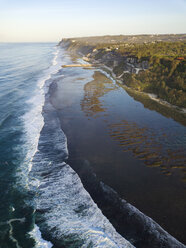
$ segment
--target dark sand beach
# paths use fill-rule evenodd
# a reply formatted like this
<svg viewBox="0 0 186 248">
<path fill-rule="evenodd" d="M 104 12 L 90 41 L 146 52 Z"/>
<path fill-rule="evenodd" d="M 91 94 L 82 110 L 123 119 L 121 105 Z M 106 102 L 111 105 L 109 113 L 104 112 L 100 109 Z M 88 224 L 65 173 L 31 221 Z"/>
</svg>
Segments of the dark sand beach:
<svg viewBox="0 0 186 248">
<path fill-rule="evenodd" d="M 186 225 L 185 205 L 186 199 L 185 170 L 184 166 L 186 158 L 184 147 L 186 143 L 185 130 L 185 126 L 163 115 L 135 100 L 119 85 L 114 82 L 100 70 L 95 68 L 89 70 L 78 67 L 72 68 L 62 68 L 59 76 L 55 81 L 55 89 L 51 91 L 51 102 L 56 109 L 60 120 L 61 126 L 67 138 L 69 154 L 68 164 L 78 173 L 85 187 L 95 201 L 105 214 L 111 219 L 113 224 L 122 233 L 122 227 L 114 223 L 117 216 L 113 208 L 108 208 L 104 205 L 104 201 L 94 187 L 90 174 L 95 173 L 97 178 L 116 191 L 120 197 L 128 201 L 128 202 L 153 219 L 167 231 L 181 242 L 186 243 L 185 235 Z"/>
</svg>

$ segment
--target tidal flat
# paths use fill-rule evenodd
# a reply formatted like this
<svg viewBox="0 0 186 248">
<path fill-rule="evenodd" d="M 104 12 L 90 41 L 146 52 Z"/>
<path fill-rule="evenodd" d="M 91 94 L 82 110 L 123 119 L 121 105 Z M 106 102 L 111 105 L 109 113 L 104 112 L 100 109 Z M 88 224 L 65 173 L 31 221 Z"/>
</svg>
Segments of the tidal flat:
<svg viewBox="0 0 186 248">
<path fill-rule="evenodd" d="M 160 224 L 163 228 L 180 241 L 186 243 L 185 235 L 186 225 L 185 205 L 186 199 L 186 187 L 185 174 L 186 154 L 184 149 L 186 144 L 185 126 L 182 120 L 179 122 L 175 121 L 174 114 L 176 110 L 172 110 L 168 117 L 162 106 L 161 111 L 157 111 L 145 102 L 145 105 L 125 90 L 122 86 L 114 82 L 111 78 L 98 68 L 88 70 L 79 67 L 69 68 L 64 67 L 56 82 L 56 88 L 51 94 L 51 101 L 58 113 L 62 129 L 67 137 L 69 154 L 68 164 L 78 173 L 86 189 L 86 182 L 82 179 L 86 173 L 87 169 L 93 171 L 100 180 L 112 188 L 123 198 Z M 76 63 L 81 63 L 77 58 Z M 86 170 L 83 164 L 87 166 Z M 160 109 L 162 105 L 158 105 Z"/>
</svg>

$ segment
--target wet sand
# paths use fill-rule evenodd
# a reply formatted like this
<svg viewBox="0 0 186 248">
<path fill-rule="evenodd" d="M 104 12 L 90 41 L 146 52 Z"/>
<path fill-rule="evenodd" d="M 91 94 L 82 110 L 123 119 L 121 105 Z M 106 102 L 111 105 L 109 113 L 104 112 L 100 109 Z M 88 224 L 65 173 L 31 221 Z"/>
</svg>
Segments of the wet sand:
<svg viewBox="0 0 186 248">
<path fill-rule="evenodd" d="M 62 128 L 67 137 L 69 153 L 69 158 L 68 162 L 81 177 L 83 182 L 86 177 L 87 171 L 93 171 L 97 176 L 101 180 L 112 188 L 123 198 L 156 221 L 171 234 L 182 242 L 186 243 L 185 235 L 186 225 L 185 204 L 186 200 L 185 169 L 186 155 L 183 148 L 186 143 L 185 130 L 184 126 L 174 121 L 146 108 L 139 102 L 130 97 L 121 86 L 114 84 L 111 80 L 98 70 L 86 70 L 82 68 L 62 68 L 60 77 L 56 80 L 57 88 L 53 93 L 51 99 L 53 106 L 57 109 Z"/>
</svg>

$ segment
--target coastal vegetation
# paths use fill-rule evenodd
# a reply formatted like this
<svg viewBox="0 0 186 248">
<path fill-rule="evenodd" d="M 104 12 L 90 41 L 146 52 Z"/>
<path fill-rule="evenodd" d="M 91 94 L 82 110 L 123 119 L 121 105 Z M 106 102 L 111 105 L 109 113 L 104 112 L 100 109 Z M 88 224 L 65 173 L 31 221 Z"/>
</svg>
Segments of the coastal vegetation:
<svg viewBox="0 0 186 248">
<path fill-rule="evenodd" d="M 125 62 L 125 58 L 128 57 L 133 59 L 132 63 L 134 67 L 144 62 L 148 62 L 148 69 L 143 68 L 137 73 L 124 73 L 121 77 L 123 81 L 127 86 L 139 91 L 156 94 L 160 98 L 172 104 L 176 105 L 180 107 L 186 107 L 186 47 L 186 43 L 182 42 L 154 42 L 156 43 L 132 44 L 124 44 L 109 46 L 104 46 L 108 49 L 106 50 L 111 49 L 110 53 L 114 51 L 120 57 L 120 62 L 115 66 L 114 71 L 117 76 L 122 73 L 124 66 Z M 96 54 L 96 58 L 101 58 L 106 52 L 103 45 L 98 45 L 96 50 L 100 51 Z M 123 60 L 121 58 L 122 56 Z"/>
<path fill-rule="evenodd" d="M 66 39 L 65 42 L 69 50 L 78 52 L 86 56 L 90 61 L 93 60 L 101 64 L 103 64 L 111 68 L 115 74 L 125 85 L 138 91 L 155 94 L 157 97 L 177 106 L 186 108 L 186 35 L 176 35 L 154 36 L 143 35 L 139 36 L 113 36 L 95 37 L 72 39 Z"/>
</svg>

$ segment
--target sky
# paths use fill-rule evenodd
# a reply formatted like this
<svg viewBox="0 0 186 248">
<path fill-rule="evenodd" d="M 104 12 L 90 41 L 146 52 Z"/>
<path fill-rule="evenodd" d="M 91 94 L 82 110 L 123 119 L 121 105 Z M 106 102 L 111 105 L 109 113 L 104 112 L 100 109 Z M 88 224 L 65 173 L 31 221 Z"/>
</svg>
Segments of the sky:
<svg viewBox="0 0 186 248">
<path fill-rule="evenodd" d="M 178 33 L 186 33 L 186 0 L 93 0 L 19 0 L 0 0 L 0 42 L 59 42 L 62 38 L 73 37 L 104 35 L 117 35 L 121 34 L 125 35 L 140 34 L 155 34 Z"/>
</svg>

